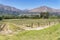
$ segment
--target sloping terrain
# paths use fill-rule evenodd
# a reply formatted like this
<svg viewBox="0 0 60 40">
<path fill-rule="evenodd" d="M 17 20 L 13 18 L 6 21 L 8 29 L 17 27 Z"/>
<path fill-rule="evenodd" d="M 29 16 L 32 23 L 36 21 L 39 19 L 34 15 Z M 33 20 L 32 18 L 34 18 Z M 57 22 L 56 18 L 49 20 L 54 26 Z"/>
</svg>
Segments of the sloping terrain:
<svg viewBox="0 0 60 40">
<path fill-rule="evenodd" d="M 16 15 L 32 15 L 30 14 L 34 15 L 32 14 L 37 15 L 39 15 L 41 11 L 42 12 L 49 12 L 53 14 L 55 13 L 60 14 L 60 9 L 57 9 L 46 6 L 42 6 L 35 8 L 34 8 L 30 10 L 26 9 L 28 10 L 24 10 L 18 9 L 14 7 L 9 6 L 1 4 L 0 5 L 0 17 L 1 15 L 8 16 L 6 15 L 10 16 L 13 15 L 11 16 Z"/>
<path fill-rule="evenodd" d="M 7 20 L 3 20 L 1 24 L 0 22 L 0 31 L 4 33 L 6 33 L 15 32 L 21 30 L 19 31 L 26 30 L 39 30 L 49 27 L 58 23 L 59 23 L 59 19 L 11 19 Z"/>
<path fill-rule="evenodd" d="M 57 9 L 46 6 L 42 6 L 40 7 L 34 8 L 29 11 L 31 12 L 60 12 L 60 9 Z"/>
<path fill-rule="evenodd" d="M 33 31 L 27 31 L 17 34 L 19 36 L 20 40 L 60 40 L 60 24 L 56 24 L 58 25 L 55 25 L 52 27 L 42 30 L 36 31 L 37 30 Z M 19 40 L 19 39 L 18 38 L 18 40 Z"/>
<path fill-rule="evenodd" d="M 1 35 L 0 33 L 0 40 L 60 40 L 60 24 L 55 24 L 57 25 L 54 25 L 51 27 L 41 30 L 37 30 L 25 31 L 18 32 L 17 34 L 5 35 Z"/>
<path fill-rule="evenodd" d="M 1 4 L 0 5 L 0 14 L 3 15 L 17 15 L 21 13 L 23 11 L 14 7 L 9 6 Z"/>
</svg>

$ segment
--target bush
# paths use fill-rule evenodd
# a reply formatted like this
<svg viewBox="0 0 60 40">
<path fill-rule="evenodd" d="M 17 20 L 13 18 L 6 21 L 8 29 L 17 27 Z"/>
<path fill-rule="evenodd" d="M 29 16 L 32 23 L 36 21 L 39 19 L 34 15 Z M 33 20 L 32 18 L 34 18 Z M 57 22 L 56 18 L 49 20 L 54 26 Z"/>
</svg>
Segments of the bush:
<svg viewBox="0 0 60 40">
<path fill-rule="evenodd" d="M 0 21 L 3 20 L 2 16 L 1 18 L 0 16 Z"/>
</svg>

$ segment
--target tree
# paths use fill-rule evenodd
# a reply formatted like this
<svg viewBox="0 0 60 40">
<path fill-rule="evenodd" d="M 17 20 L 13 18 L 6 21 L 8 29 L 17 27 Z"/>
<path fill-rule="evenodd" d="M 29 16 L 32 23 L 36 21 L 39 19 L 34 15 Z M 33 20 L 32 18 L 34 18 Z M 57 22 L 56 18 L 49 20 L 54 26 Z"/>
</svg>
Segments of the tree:
<svg viewBox="0 0 60 40">
<path fill-rule="evenodd" d="M 40 18 L 49 18 L 49 13 L 47 12 L 41 12 L 40 14 Z"/>
<path fill-rule="evenodd" d="M 0 21 L 3 20 L 3 17 L 0 17 Z"/>
</svg>

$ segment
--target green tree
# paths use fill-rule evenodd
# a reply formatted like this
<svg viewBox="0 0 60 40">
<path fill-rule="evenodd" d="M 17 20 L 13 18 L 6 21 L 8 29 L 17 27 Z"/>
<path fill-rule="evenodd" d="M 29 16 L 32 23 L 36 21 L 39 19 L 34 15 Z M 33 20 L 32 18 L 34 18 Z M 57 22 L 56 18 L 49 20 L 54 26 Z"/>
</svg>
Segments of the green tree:
<svg viewBox="0 0 60 40">
<path fill-rule="evenodd" d="M 41 12 L 40 14 L 40 18 L 49 18 L 49 12 Z"/>
<path fill-rule="evenodd" d="M 0 17 L 0 21 L 3 20 L 3 17 Z"/>
</svg>

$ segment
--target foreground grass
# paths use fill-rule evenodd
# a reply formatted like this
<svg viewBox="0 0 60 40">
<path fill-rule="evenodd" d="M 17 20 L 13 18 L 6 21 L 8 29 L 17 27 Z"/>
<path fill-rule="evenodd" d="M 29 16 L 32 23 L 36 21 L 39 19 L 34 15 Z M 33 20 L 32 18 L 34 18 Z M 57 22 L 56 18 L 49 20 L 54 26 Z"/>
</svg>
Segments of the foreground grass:
<svg viewBox="0 0 60 40">
<path fill-rule="evenodd" d="M 18 34 L 13 34 L 12 36 L 6 35 L 0 35 L 0 40 L 60 40 L 60 24 L 56 24 L 58 25 L 53 25 L 53 27 L 48 28 L 41 30 L 37 31 L 37 30 L 30 31 L 26 31 L 18 32 Z"/>
<path fill-rule="evenodd" d="M 20 28 L 10 23 L 9 24 L 9 29 L 13 31 L 16 31 L 20 29 Z"/>
</svg>

